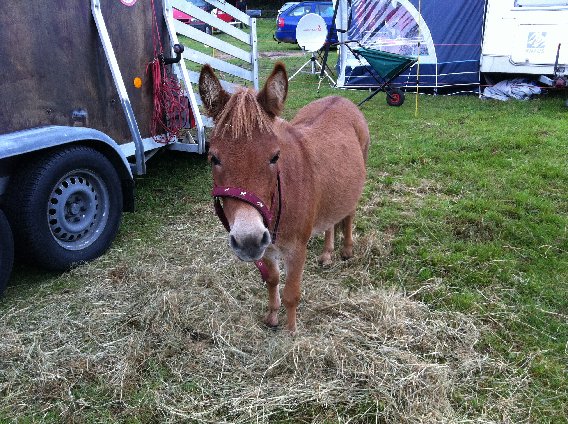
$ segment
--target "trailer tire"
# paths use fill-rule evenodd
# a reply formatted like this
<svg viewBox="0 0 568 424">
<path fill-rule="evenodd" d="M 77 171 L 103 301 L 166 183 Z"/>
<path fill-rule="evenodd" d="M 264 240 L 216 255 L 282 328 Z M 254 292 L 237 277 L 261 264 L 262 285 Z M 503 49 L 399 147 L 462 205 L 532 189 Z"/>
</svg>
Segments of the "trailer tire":
<svg viewBox="0 0 568 424">
<path fill-rule="evenodd" d="M 3 293 L 10 276 L 13 264 L 14 252 L 13 238 L 10 226 L 2 210 L 0 210 L 0 298 Z"/>
<path fill-rule="evenodd" d="M 66 270 L 73 266 L 96 258 L 101 255 L 109 248 L 117 233 L 121 221 L 123 204 L 121 183 L 117 171 L 107 157 L 93 148 L 82 146 L 70 146 L 42 156 L 36 161 L 24 167 L 12 177 L 8 190 L 8 202 L 6 206 L 6 212 L 14 230 L 14 240 L 17 254 L 25 258 L 29 257 L 37 263 L 51 270 Z"/>
</svg>

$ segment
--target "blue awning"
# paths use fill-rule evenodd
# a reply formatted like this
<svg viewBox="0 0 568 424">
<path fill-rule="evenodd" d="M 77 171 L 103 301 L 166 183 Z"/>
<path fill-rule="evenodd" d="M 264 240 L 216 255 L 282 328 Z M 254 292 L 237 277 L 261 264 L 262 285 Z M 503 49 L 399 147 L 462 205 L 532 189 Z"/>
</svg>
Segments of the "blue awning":
<svg viewBox="0 0 568 424">
<path fill-rule="evenodd" d="M 394 84 L 406 87 L 416 87 L 417 83 L 422 87 L 456 87 L 480 85 L 479 68 L 485 0 L 421 0 L 419 5 L 419 0 L 351 0 L 351 6 L 347 36 L 347 40 L 356 40 L 364 47 L 409 56 L 419 57 L 419 62 L 394 80 Z M 349 87 L 372 87 L 377 85 L 375 79 L 371 77 L 355 56 L 348 54 L 344 63 L 338 63 L 346 78 L 340 80 L 340 86 Z"/>
</svg>

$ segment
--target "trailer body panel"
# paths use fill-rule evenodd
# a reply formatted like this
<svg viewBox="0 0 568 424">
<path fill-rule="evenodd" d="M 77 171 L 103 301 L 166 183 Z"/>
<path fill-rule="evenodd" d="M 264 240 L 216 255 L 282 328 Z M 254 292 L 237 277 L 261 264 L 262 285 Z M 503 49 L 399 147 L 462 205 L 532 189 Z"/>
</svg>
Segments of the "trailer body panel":
<svg viewBox="0 0 568 424">
<path fill-rule="evenodd" d="M 3 77 L 0 83 L 0 134 L 48 125 L 92 127 L 104 133 L 121 144 L 132 139 L 91 12 L 91 0 L 83 0 L 71 2 L 60 0 L 41 0 L 33 3 L 11 2 L 0 2 L 0 27 L 4 28 L 0 35 L 0 73 Z M 127 90 L 142 137 L 148 137 L 153 104 L 151 79 L 146 71 L 148 64 L 154 57 L 154 41 L 160 42 L 169 54 L 169 44 L 160 0 L 155 1 L 155 12 L 161 39 L 154 39 L 150 1 L 137 1 L 130 7 L 117 0 L 101 0 L 101 7 Z M 142 78 L 142 88 L 135 88 L 133 82 L 135 77 Z"/>
</svg>

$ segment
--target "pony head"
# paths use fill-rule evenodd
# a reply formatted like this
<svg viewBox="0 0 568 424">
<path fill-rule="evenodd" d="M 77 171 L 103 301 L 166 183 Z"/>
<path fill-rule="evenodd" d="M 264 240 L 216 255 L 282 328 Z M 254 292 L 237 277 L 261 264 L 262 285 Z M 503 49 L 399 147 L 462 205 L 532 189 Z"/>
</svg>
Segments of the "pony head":
<svg viewBox="0 0 568 424">
<path fill-rule="evenodd" d="M 261 91 L 257 92 L 249 88 L 242 88 L 231 95 L 225 90 L 209 65 L 202 68 L 199 80 L 199 92 L 207 113 L 213 118 L 215 126 L 210 136 L 209 159 L 212 166 L 213 180 L 215 187 L 237 188 L 242 192 L 251 194 L 274 213 L 275 206 L 280 208 L 276 195 L 278 188 L 278 165 L 281 143 L 276 130 L 275 121 L 282 111 L 287 94 L 288 86 L 287 74 L 284 65 L 278 62 Z M 240 259 L 247 261 L 254 261 L 260 259 L 272 241 L 270 224 L 254 205 L 237 198 L 225 197 L 223 201 L 223 209 L 229 229 L 229 245 Z"/>
</svg>

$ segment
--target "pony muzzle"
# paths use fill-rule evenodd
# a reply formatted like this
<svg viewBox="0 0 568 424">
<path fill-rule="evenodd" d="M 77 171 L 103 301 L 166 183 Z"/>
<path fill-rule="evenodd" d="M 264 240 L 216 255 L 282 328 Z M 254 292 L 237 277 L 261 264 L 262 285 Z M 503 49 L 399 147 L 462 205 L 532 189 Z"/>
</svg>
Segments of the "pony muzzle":
<svg viewBox="0 0 568 424">
<path fill-rule="evenodd" d="M 235 216 L 228 239 L 230 247 L 241 260 L 246 261 L 255 261 L 262 258 L 267 248 L 271 244 L 272 239 L 269 231 L 264 224 L 262 217 L 255 209 L 248 207 L 242 207 L 236 212 Z"/>
<path fill-rule="evenodd" d="M 250 191 L 235 187 L 219 186 L 214 186 L 212 193 L 216 213 L 225 228 L 229 233 L 229 245 L 240 259 L 244 261 L 257 261 L 262 258 L 267 247 L 276 241 L 282 208 L 280 174 L 277 172 L 277 196 L 276 200 L 278 205 L 277 213 L 273 225 L 273 213 L 263 200 Z M 274 225 L 271 234 L 270 229 Z M 272 201 L 274 204 L 274 194 Z"/>
</svg>

